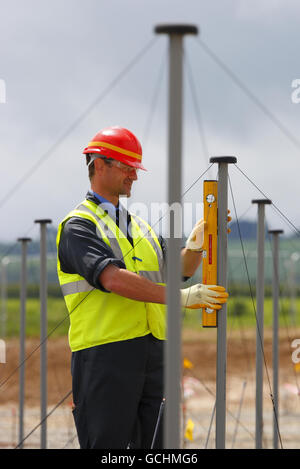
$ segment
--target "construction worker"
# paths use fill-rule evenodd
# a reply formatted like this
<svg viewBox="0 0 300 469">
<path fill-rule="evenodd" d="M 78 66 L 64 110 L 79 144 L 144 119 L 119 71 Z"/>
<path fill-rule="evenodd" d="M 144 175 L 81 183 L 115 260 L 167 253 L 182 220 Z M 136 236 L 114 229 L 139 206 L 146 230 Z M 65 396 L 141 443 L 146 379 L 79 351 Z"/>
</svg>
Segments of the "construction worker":
<svg viewBox="0 0 300 469">
<path fill-rule="evenodd" d="M 120 448 L 150 448 L 163 395 L 163 344 L 166 337 L 165 305 L 166 301 L 165 273 L 166 249 L 165 241 L 141 218 L 127 212 L 119 201 L 120 194 L 130 197 L 132 185 L 137 179 L 137 171 L 144 168 L 142 164 L 142 148 L 137 138 L 128 130 L 121 127 L 109 127 L 98 132 L 83 152 L 86 156 L 91 186 L 85 200 L 66 216 L 59 226 L 57 238 L 58 258 L 58 276 L 70 317 L 69 341 L 72 352 L 72 381 L 74 406 L 73 415 L 81 448 L 109 449 Z M 223 287 L 212 287 L 199 284 L 181 290 L 182 306 L 192 308 L 209 305 L 219 309 L 228 296 Z M 204 227 L 202 220 L 195 227 L 182 252 L 182 277 L 191 277 L 201 262 Z M 162 427 L 160 426 L 153 448 L 162 448 Z"/>
</svg>

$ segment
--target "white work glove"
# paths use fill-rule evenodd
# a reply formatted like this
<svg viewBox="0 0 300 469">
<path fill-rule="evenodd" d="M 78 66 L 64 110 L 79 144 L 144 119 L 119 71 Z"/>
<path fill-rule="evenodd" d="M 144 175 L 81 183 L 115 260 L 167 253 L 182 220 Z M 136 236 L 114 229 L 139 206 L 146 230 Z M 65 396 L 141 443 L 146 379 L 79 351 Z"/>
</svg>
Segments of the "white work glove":
<svg viewBox="0 0 300 469">
<path fill-rule="evenodd" d="M 197 222 L 187 240 L 186 243 L 185 247 L 189 250 L 196 251 L 202 251 L 202 249 L 204 241 L 204 231 L 205 223 L 206 223 L 203 218 Z"/>
<path fill-rule="evenodd" d="M 216 310 L 221 309 L 223 303 L 227 303 L 228 294 L 224 287 L 213 285 L 197 284 L 185 289 L 181 289 L 181 306 L 185 308 L 196 309 L 208 307 Z"/>
<path fill-rule="evenodd" d="M 203 218 L 197 222 L 189 236 L 186 242 L 186 243 L 185 247 L 189 250 L 201 252 L 203 247 L 204 241 L 204 235 L 205 225 L 206 223 Z M 228 211 L 228 215 L 227 220 L 228 224 L 232 219 L 229 215 L 230 211 L 229 209 Z M 232 231 L 228 227 L 227 232 L 229 233 Z"/>
</svg>

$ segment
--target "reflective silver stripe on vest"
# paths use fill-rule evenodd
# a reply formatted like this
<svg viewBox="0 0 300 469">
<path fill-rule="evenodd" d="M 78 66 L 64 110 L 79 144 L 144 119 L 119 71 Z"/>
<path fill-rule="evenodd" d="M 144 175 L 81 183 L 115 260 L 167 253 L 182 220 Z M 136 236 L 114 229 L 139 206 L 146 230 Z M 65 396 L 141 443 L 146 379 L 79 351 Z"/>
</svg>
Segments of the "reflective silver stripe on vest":
<svg viewBox="0 0 300 469">
<path fill-rule="evenodd" d="M 111 248 L 117 258 L 122 259 L 123 259 L 123 255 L 120 247 L 116 237 L 115 235 L 110 229 L 104 222 L 101 218 L 97 216 L 94 212 L 84 205 L 80 204 L 76 209 L 90 214 L 94 217 L 99 224 L 103 230 L 106 236 L 109 240 Z"/>
<path fill-rule="evenodd" d="M 155 251 L 158 259 L 159 267 L 159 272 L 153 272 L 153 274 L 158 274 L 160 275 L 159 280 L 156 280 L 156 283 L 165 283 L 165 264 L 162 249 L 161 247 L 160 249 L 156 242 L 153 238 L 149 229 L 145 223 L 140 219 L 138 217 L 132 216 L 144 235 L 144 237 L 148 240 Z M 156 278 L 158 278 L 157 275 Z"/>
<path fill-rule="evenodd" d="M 144 237 L 148 240 L 155 251 L 158 261 L 159 267 L 159 271 L 138 271 L 142 276 L 156 283 L 165 283 L 164 264 L 162 249 L 160 248 L 152 237 L 149 229 L 146 224 L 142 222 L 139 218 L 132 216 L 144 235 Z M 83 204 L 81 204 L 75 209 L 91 214 L 99 224 L 103 230 L 108 239 L 109 239 L 110 245 L 116 257 L 123 260 L 125 257 L 131 253 L 134 254 L 134 250 L 132 247 L 123 257 L 123 254 L 117 239 L 114 234 L 101 218 L 97 216 L 94 212 Z"/>
<path fill-rule="evenodd" d="M 85 292 L 89 292 L 95 288 L 89 284 L 85 279 L 82 279 L 82 280 L 70 282 L 65 284 L 61 285 L 61 289 L 64 297 L 68 295 Z"/>
<path fill-rule="evenodd" d="M 139 271 L 139 274 L 144 277 L 155 283 L 164 283 L 162 277 L 161 272 L 157 271 Z"/>
</svg>

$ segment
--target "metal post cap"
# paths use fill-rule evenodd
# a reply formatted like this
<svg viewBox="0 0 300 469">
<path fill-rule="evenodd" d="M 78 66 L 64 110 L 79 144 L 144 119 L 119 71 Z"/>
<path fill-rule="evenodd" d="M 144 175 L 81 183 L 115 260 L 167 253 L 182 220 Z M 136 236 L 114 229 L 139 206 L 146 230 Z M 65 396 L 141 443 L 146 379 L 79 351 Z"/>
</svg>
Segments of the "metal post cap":
<svg viewBox="0 0 300 469">
<path fill-rule="evenodd" d="M 233 156 L 215 156 L 210 158 L 210 163 L 222 163 L 233 164 L 237 163 L 237 158 Z"/>
<path fill-rule="evenodd" d="M 50 219 L 38 219 L 33 222 L 37 223 L 52 223 L 52 220 Z"/>
<path fill-rule="evenodd" d="M 278 229 L 277 230 L 275 229 L 273 230 L 268 230 L 268 233 L 273 234 L 283 234 L 284 232 L 284 230 Z"/>
<path fill-rule="evenodd" d="M 197 35 L 198 33 L 198 27 L 194 25 L 182 24 L 163 24 L 155 26 L 154 30 L 156 34 L 174 34 L 179 35 L 192 34 Z"/>
<path fill-rule="evenodd" d="M 24 237 L 20 237 L 22 238 L 18 238 L 17 241 L 24 242 L 28 242 L 32 241 L 32 238 Z"/>
<path fill-rule="evenodd" d="M 251 201 L 253 202 L 251 203 L 256 204 L 272 204 L 272 201 L 269 199 L 255 199 Z"/>
</svg>

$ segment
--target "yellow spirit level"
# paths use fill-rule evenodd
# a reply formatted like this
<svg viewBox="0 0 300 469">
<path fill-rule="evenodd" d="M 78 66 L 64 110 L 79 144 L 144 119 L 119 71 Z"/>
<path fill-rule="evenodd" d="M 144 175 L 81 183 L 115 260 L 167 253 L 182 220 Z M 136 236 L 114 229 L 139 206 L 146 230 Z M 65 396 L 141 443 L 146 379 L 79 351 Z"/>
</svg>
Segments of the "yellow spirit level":
<svg viewBox="0 0 300 469">
<path fill-rule="evenodd" d="M 218 182 L 214 180 L 205 180 L 203 184 L 204 221 L 206 220 L 203 249 L 202 274 L 202 283 L 209 285 L 217 285 L 217 220 L 218 210 L 217 206 Z M 208 308 L 202 308 L 202 327 L 217 327 L 217 310 Z"/>
</svg>

